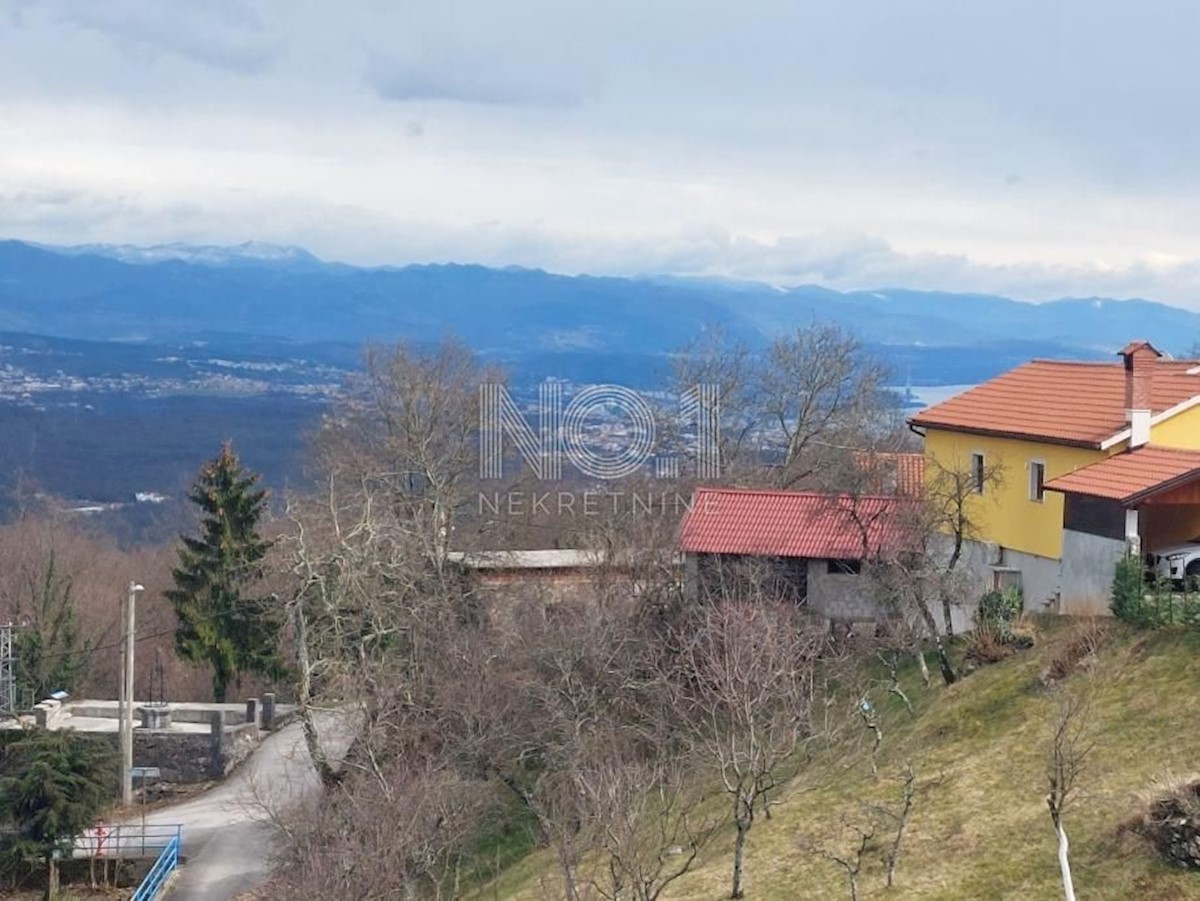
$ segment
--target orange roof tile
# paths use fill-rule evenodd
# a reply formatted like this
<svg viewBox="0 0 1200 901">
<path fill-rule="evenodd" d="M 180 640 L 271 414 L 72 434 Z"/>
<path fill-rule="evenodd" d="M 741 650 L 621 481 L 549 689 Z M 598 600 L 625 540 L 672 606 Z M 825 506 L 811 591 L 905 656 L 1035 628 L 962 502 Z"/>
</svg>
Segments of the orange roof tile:
<svg viewBox="0 0 1200 901">
<path fill-rule="evenodd" d="M 1200 452 L 1144 446 L 1133 450 L 1106 458 L 1049 481 L 1045 485 L 1045 489 L 1115 500 L 1127 505 L 1135 504 L 1149 497 L 1200 477 Z"/>
<path fill-rule="evenodd" d="M 871 491 L 883 494 L 896 494 L 913 497 L 921 495 L 924 485 L 925 458 L 923 453 L 873 451 L 853 451 L 854 464 L 868 477 Z"/>
<path fill-rule="evenodd" d="M 1125 372 L 1122 363 L 1034 360 L 919 413 L 910 419 L 912 425 L 1019 438 L 1030 437 L 1050 442 L 1093 447 L 1126 428 L 1125 401 Z M 1200 394 L 1200 373 L 1189 372 L 1197 367 L 1196 361 L 1159 359 L 1153 362 L 1152 413 L 1157 414 Z"/>
<path fill-rule="evenodd" d="M 912 502 L 892 496 L 866 495 L 857 497 L 818 493 L 712 488 L 698 488 L 680 527 L 680 547 L 684 552 L 814 558 L 859 559 L 899 547 L 907 533 L 900 513 L 911 509 Z"/>
</svg>

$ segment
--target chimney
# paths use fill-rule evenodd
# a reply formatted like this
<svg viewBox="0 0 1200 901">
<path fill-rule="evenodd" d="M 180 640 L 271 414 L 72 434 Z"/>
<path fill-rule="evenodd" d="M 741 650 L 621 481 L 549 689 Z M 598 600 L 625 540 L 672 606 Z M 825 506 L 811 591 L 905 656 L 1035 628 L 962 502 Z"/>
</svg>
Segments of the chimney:
<svg viewBox="0 0 1200 901">
<path fill-rule="evenodd" d="M 1119 352 L 1124 361 L 1125 381 L 1124 389 L 1126 417 L 1130 427 L 1129 449 L 1145 445 L 1150 437 L 1151 402 L 1155 364 L 1161 354 L 1147 341 L 1132 341 Z"/>
</svg>

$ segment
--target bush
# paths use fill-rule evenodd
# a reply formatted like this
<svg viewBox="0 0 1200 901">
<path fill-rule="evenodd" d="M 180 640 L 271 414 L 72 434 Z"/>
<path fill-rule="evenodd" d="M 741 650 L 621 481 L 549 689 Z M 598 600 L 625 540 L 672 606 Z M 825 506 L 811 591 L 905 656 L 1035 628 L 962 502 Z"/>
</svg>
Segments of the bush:
<svg viewBox="0 0 1200 901">
<path fill-rule="evenodd" d="M 1005 641 L 995 629 L 981 626 L 968 636 L 964 658 L 967 663 L 977 666 L 982 666 L 999 662 L 1013 655 L 1017 651 L 1009 642 Z"/>
<path fill-rule="evenodd" d="M 1048 686 L 1069 676 L 1081 667 L 1090 664 L 1108 636 L 1108 626 L 1097 620 L 1088 620 L 1072 628 L 1062 645 L 1039 677 L 1042 684 Z"/>
<path fill-rule="evenodd" d="M 1021 615 L 1024 609 L 1024 604 L 1021 590 L 1013 585 L 1000 590 L 994 590 L 986 594 L 981 598 L 978 616 L 980 624 L 999 625 L 1008 626 Z"/>
<path fill-rule="evenodd" d="M 1111 602 L 1111 611 L 1117 619 L 1139 626 L 1151 625 L 1151 612 L 1145 601 L 1147 586 L 1143 562 L 1137 557 L 1128 553 L 1117 563 L 1114 574 Z"/>
<path fill-rule="evenodd" d="M 1200 781 L 1190 778 L 1162 786 L 1153 792 L 1148 799 L 1146 811 L 1132 829 L 1149 840 L 1166 863 L 1186 869 L 1200 869 Z"/>
</svg>

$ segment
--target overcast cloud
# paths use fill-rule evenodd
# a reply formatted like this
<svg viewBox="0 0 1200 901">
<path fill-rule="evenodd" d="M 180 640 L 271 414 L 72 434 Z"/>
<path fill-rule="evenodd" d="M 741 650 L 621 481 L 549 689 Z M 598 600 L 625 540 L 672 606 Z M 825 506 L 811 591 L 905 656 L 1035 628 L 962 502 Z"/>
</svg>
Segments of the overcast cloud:
<svg viewBox="0 0 1200 901">
<path fill-rule="evenodd" d="M 1188 1 L 876 0 L 637 0 L 477 0 L 322 2 L 105 0 L 0 1 L 0 235 L 54 243 L 261 240 L 304 245 L 321 256 L 363 263 L 457 260 L 575 272 L 713 275 L 848 287 L 902 286 L 999 292 L 1035 299 L 1067 295 L 1139 295 L 1200 307 L 1200 53 L 1200 5 Z"/>
</svg>

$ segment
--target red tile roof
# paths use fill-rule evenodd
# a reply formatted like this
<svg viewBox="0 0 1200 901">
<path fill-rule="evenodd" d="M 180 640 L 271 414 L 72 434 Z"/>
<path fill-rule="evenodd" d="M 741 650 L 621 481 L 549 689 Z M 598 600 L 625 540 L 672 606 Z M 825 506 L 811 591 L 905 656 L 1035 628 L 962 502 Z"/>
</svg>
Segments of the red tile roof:
<svg viewBox="0 0 1200 901">
<path fill-rule="evenodd" d="M 1049 481 L 1045 485 L 1045 489 L 1068 493 L 1082 494 L 1119 501 L 1124 504 L 1134 504 L 1148 497 L 1200 478 L 1200 452 L 1144 446 L 1134 450 L 1109 457 Z"/>
<path fill-rule="evenodd" d="M 914 497 L 921 495 L 924 485 L 925 458 L 923 453 L 853 451 L 853 457 L 856 465 L 868 478 L 871 491 L 880 494 L 896 494 Z"/>
<path fill-rule="evenodd" d="M 916 426 L 1022 438 L 1027 437 L 1058 443 L 1094 447 L 1126 428 L 1125 401 L 1125 371 L 1122 363 L 1034 360 L 919 413 L 910 420 Z M 1198 367 L 1196 361 L 1159 359 L 1153 362 L 1153 378 L 1151 394 L 1152 414 L 1156 414 L 1200 394 L 1200 373 L 1188 372 Z"/>
<path fill-rule="evenodd" d="M 681 523 L 680 546 L 684 552 L 840 559 L 859 559 L 899 547 L 906 533 L 903 513 L 911 508 L 911 502 L 892 496 L 869 495 L 857 497 L 806 492 L 768 491 L 702 487 L 695 492 L 692 506 Z"/>
</svg>

